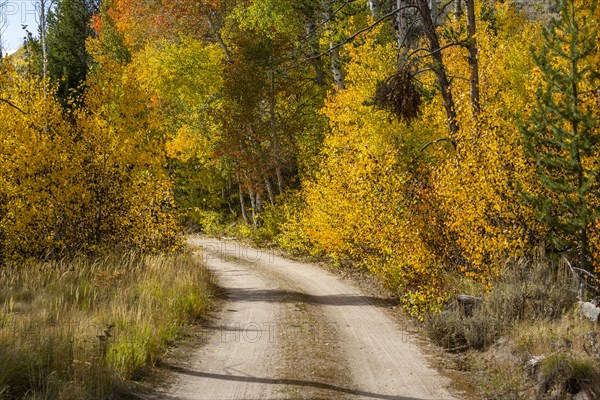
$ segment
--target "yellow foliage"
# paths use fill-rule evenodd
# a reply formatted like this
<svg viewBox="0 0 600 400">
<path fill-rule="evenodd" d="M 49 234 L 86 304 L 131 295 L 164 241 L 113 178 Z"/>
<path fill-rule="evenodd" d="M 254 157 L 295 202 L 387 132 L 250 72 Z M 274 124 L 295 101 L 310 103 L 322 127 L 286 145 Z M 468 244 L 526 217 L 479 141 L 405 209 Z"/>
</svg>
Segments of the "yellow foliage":
<svg viewBox="0 0 600 400">
<path fill-rule="evenodd" d="M 524 28 L 513 34 L 495 35 L 480 21 L 478 39 L 480 70 L 480 84 L 482 109 L 477 118 L 473 117 L 470 106 L 468 82 L 455 80 L 453 87 L 461 130 L 457 139 L 458 146 L 455 155 L 444 160 L 434 172 L 435 191 L 444 214 L 448 228 L 462 251 L 462 259 L 459 263 L 462 272 L 476 279 L 486 282 L 497 273 L 502 260 L 518 257 L 531 250 L 531 238 L 540 236 L 540 229 L 535 221 L 533 211 L 522 202 L 518 189 L 533 190 L 533 167 L 525 160 L 521 136 L 517 124 L 518 117 L 527 118 L 529 105 L 534 101 L 534 92 L 528 88 L 534 66 L 528 47 L 539 34 L 534 26 L 523 24 Z M 453 48 L 446 53 L 446 60 L 450 75 L 459 75 L 465 71 L 465 49 Z M 497 11 L 503 17 L 502 8 Z"/>
<path fill-rule="evenodd" d="M 223 55 L 221 50 L 216 44 L 208 45 L 198 40 L 182 37 L 177 42 L 159 41 L 146 44 L 145 48 L 135 54 L 132 66 L 133 72 L 141 87 L 151 95 L 153 101 L 164 116 L 164 121 L 167 125 L 166 140 L 166 148 L 168 156 L 185 162 L 196 157 L 204 165 L 212 159 L 212 153 L 219 136 L 219 125 L 215 118 L 215 111 L 219 106 L 217 96 L 223 84 L 221 69 Z"/>
<path fill-rule="evenodd" d="M 528 47 L 539 37 L 539 28 L 520 19 L 518 32 L 513 29 L 517 17 L 512 8 L 500 5 L 496 11 L 496 32 L 480 19 L 477 37 L 480 59 L 481 113 L 475 117 L 471 109 L 468 79 L 452 79 L 452 88 L 460 129 L 455 150 L 443 141 L 421 149 L 427 142 L 447 136 L 446 114 L 439 93 L 424 103 L 419 118 L 408 125 L 393 119 L 385 112 L 372 107 L 377 82 L 386 79 L 395 69 L 395 47 L 377 42 L 377 31 L 360 40 L 360 45 L 350 46 L 345 55 L 348 59 L 345 90 L 330 93 L 323 112 L 330 122 L 330 134 L 326 137 L 319 170 L 310 181 L 305 181 L 302 193 L 306 205 L 284 227 L 283 236 L 297 237 L 288 244 L 308 247 L 316 254 L 328 255 L 339 261 L 351 260 L 357 265 L 368 269 L 400 294 L 405 308 L 416 315 L 430 309 L 439 309 L 449 294 L 452 274 L 464 275 L 488 286 L 507 258 L 518 257 L 531 250 L 534 238 L 540 236 L 541 228 L 535 221 L 533 212 L 521 200 L 519 189 L 533 190 L 533 168 L 524 157 L 517 119 L 527 117 L 534 94 L 531 85 L 536 73 Z M 468 74 L 467 49 L 455 46 L 444 51 L 449 76 L 460 77 Z M 434 89 L 435 77 L 431 72 L 418 76 L 426 89 Z M 302 236 L 291 232 L 302 227 Z"/>
<path fill-rule="evenodd" d="M 306 202 L 305 213 L 301 223 L 305 237 L 312 241 L 314 252 L 327 254 L 340 261 L 350 258 L 380 277 L 392 288 L 411 288 L 420 305 L 440 295 L 422 288 L 431 285 L 436 286 L 438 270 L 429 267 L 436 264 L 435 255 L 423 247 L 418 230 L 427 230 L 412 214 L 410 181 L 412 176 L 415 143 L 430 134 L 417 132 L 399 122 L 391 121 L 387 112 L 375 109 L 369 104 L 372 100 L 377 82 L 385 78 L 394 70 L 394 46 L 377 44 L 375 35 L 366 37 L 361 45 L 348 49 L 348 56 L 354 61 L 348 65 L 346 80 L 348 89 L 329 96 L 323 111 L 330 121 L 331 134 L 325 139 L 321 166 L 313 181 L 305 182 L 304 196 Z M 292 224 L 289 228 L 295 229 L 298 225 Z M 433 306 L 439 306 L 439 300 Z"/>
<path fill-rule="evenodd" d="M 162 120 L 148 101 L 148 93 L 141 88 L 132 69 L 110 60 L 104 60 L 99 69 L 88 78 L 84 105 L 76 113 L 76 120 L 82 136 L 83 151 L 88 157 L 85 164 L 87 172 L 86 180 L 91 188 L 97 215 L 102 216 L 107 215 L 111 218 L 98 218 L 94 226 L 101 235 L 110 241 L 120 241 L 148 250 L 156 250 L 175 245 L 178 237 L 178 230 L 174 213 L 175 206 L 172 190 L 172 184 L 165 172 L 166 158 L 161 127 Z"/>
<path fill-rule="evenodd" d="M 175 223 L 171 184 L 162 171 L 165 161 L 160 138 L 156 136 L 156 121 L 145 101 L 146 96 L 122 66 L 103 58 L 89 78 L 83 104 L 68 114 L 54 97 L 54 86 L 33 76 L 19 74 L 8 61 L 1 65 L 0 111 L 3 120 L 0 147 L 0 229 L 2 233 L 2 256 L 6 258 L 25 256 L 40 256 L 68 251 L 95 250 L 108 246 L 134 246 L 148 250 L 173 246 L 177 243 L 178 231 Z"/>
</svg>

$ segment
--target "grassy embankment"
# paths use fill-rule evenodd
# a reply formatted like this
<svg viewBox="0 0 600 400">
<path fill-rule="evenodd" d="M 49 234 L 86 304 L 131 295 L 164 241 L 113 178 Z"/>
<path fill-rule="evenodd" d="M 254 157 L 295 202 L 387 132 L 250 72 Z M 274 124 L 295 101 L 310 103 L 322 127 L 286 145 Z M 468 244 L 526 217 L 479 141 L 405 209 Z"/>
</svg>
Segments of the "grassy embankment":
<svg viewBox="0 0 600 400">
<path fill-rule="evenodd" d="M 197 258 L 188 253 L 175 256 L 144 256 L 131 252 L 95 258 L 81 257 L 69 261 L 33 262 L 0 268 L 0 399 L 94 399 L 113 398 L 121 392 L 128 392 L 128 382 L 139 378 L 147 367 L 154 365 L 174 341 L 188 333 L 190 325 L 202 318 L 208 309 L 213 288 L 209 274 Z"/>
<path fill-rule="evenodd" d="M 430 338 L 449 352 L 448 357 L 450 368 L 461 372 L 456 377 L 464 379 L 465 387 L 477 398 L 510 400 L 515 399 L 572 399 L 600 399 L 600 324 L 591 322 L 580 314 L 578 299 L 578 282 L 565 264 L 549 261 L 544 255 L 528 261 L 510 262 L 489 292 L 463 279 L 456 282 L 455 291 L 481 297 L 481 302 L 469 316 L 459 307 L 450 307 L 443 313 L 429 316 L 426 326 Z M 587 293 L 588 298 L 594 294 Z"/>
</svg>

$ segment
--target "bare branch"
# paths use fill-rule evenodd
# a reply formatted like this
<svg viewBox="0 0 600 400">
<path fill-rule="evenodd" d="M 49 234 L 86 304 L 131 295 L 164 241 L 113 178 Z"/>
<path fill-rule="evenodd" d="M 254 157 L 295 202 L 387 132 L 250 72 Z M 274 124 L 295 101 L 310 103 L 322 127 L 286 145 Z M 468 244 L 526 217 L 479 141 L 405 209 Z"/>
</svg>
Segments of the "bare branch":
<svg viewBox="0 0 600 400">
<path fill-rule="evenodd" d="M 340 12 L 346 7 L 350 4 L 355 2 L 357 0 L 349 0 L 345 2 L 335 10 L 329 14 L 328 14 L 327 18 L 322 21 L 318 24 L 316 25 L 309 31 L 307 33 L 303 38 L 303 39 L 307 39 L 311 37 L 318 29 L 326 25 Z"/>
<path fill-rule="evenodd" d="M 351 42 L 363 33 L 371 30 L 387 19 L 393 16 L 397 13 L 405 9 L 414 8 L 418 8 L 414 5 L 406 5 L 406 6 L 396 9 L 384 15 L 368 26 L 364 28 L 359 30 L 342 41 L 337 44 L 332 46 L 327 50 L 321 53 L 308 58 L 307 60 L 317 59 L 329 54 L 339 48 L 350 42 Z"/>
<path fill-rule="evenodd" d="M 433 140 L 427 143 L 421 148 L 421 152 L 422 152 L 432 145 L 438 143 L 442 141 L 446 141 L 450 143 L 456 151 L 457 146 L 456 142 L 453 139 L 444 137 L 445 138 L 441 138 Z"/>
<path fill-rule="evenodd" d="M 407 59 L 409 59 L 419 52 L 427 52 L 428 54 L 419 57 L 427 57 L 431 56 L 437 52 L 440 52 L 448 48 L 455 46 L 460 46 L 463 44 L 454 42 L 455 43 L 449 43 L 443 46 L 442 46 L 438 49 L 432 51 L 427 48 L 418 48 L 414 50 L 408 55 Z"/>
<path fill-rule="evenodd" d="M 10 101 L 6 99 L 2 98 L 0 98 L 0 102 L 2 102 L 9 105 L 10 106 L 15 109 L 22 113 L 22 114 L 27 115 L 27 113 Z"/>
</svg>

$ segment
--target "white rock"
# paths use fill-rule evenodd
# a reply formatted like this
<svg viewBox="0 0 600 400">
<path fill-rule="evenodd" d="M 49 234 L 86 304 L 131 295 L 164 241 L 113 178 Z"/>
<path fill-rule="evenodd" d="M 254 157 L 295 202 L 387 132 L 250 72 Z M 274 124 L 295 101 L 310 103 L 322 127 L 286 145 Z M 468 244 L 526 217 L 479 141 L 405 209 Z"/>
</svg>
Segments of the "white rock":
<svg viewBox="0 0 600 400">
<path fill-rule="evenodd" d="M 587 393 L 583 391 L 580 391 L 580 392 L 576 394 L 573 396 L 573 400 L 591 400 L 591 399 Z"/>
<path fill-rule="evenodd" d="M 600 314 L 600 308 L 595 306 L 593 303 L 589 302 L 581 302 L 580 305 L 582 314 L 587 318 L 593 321 L 594 322 L 598 322 Z"/>
</svg>

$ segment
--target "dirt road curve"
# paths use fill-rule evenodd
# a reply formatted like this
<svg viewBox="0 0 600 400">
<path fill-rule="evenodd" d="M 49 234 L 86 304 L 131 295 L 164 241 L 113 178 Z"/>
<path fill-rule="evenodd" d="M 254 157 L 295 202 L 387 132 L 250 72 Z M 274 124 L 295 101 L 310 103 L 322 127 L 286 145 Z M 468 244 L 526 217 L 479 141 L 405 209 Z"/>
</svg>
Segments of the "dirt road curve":
<svg viewBox="0 0 600 400">
<path fill-rule="evenodd" d="M 415 344 L 414 339 L 391 318 L 381 301 L 365 294 L 359 289 L 317 266 L 290 261 L 270 253 L 245 247 L 235 242 L 193 237 L 188 242 L 198 249 L 224 289 L 227 300 L 218 318 L 206 329 L 207 343 L 192 356 L 189 364 L 173 367 L 175 384 L 163 390 L 162 399 L 363 399 L 436 400 L 457 398 L 448 392 L 446 379 L 428 365 L 428 361 Z"/>
</svg>

